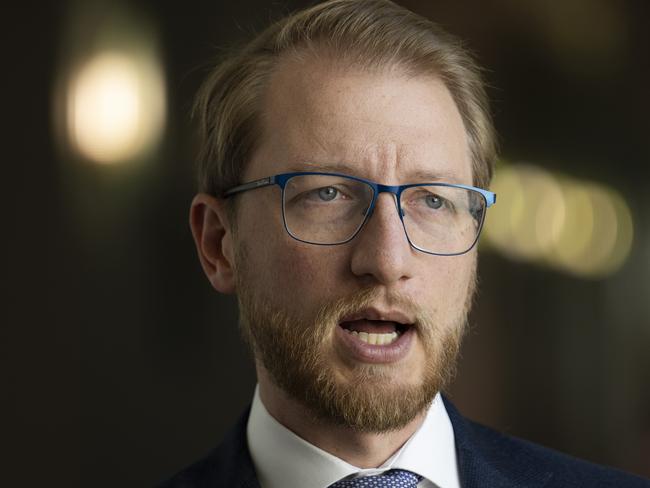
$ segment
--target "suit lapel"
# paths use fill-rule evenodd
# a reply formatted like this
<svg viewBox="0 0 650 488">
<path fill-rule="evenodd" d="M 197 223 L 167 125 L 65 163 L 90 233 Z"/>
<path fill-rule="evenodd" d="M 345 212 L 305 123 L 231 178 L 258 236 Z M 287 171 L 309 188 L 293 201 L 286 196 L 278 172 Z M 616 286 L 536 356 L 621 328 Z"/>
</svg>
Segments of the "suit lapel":
<svg viewBox="0 0 650 488">
<path fill-rule="evenodd" d="M 224 470 L 220 471 L 220 478 L 215 486 L 223 486 L 247 488 L 260 488 L 247 443 L 246 427 L 250 411 L 250 406 L 240 418 L 235 427 L 224 440 L 221 446 L 226 446 L 231 456 L 226 465 Z"/>
<path fill-rule="evenodd" d="M 476 488 L 488 486 L 496 488 L 540 488 L 547 486 L 554 473 L 539 468 L 535 460 L 520 449 L 515 449 L 509 438 L 465 419 L 443 395 L 443 400 L 453 426 L 457 453 L 460 480 L 463 488 Z"/>
</svg>

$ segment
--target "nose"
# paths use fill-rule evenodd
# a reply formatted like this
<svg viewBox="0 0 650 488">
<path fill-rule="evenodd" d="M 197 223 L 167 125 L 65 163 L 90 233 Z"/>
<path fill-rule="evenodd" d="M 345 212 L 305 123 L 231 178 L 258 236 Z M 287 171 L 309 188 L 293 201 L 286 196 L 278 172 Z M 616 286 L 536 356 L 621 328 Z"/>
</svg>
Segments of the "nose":
<svg viewBox="0 0 650 488">
<path fill-rule="evenodd" d="M 364 280 L 387 286 L 393 285 L 400 281 L 405 280 L 411 277 L 414 250 L 409 243 L 397 209 L 395 196 L 389 193 L 381 193 L 378 197 L 372 214 L 352 243 L 353 248 L 351 262 L 351 271 Z"/>
</svg>

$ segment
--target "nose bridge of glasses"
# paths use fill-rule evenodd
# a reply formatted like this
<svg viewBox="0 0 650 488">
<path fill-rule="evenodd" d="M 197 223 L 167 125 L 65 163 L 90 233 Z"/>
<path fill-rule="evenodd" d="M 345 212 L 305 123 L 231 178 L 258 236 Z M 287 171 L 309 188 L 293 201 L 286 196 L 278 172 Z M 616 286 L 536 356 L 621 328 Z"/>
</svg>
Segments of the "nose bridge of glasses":
<svg viewBox="0 0 650 488">
<path fill-rule="evenodd" d="M 401 209 L 399 200 L 402 189 L 403 188 L 399 186 L 385 185 L 376 183 L 373 185 L 374 193 L 374 197 L 371 204 L 367 210 L 366 221 L 371 218 L 379 201 L 379 199 L 382 193 L 387 193 L 391 195 L 400 220 L 401 221 L 404 215 Z"/>
<path fill-rule="evenodd" d="M 393 198 L 394 204 L 401 220 L 403 216 L 403 213 L 401 209 L 400 200 L 400 196 L 403 189 L 401 186 L 387 185 L 380 184 L 376 184 L 376 199 L 378 200 L 379 196 L 383 193 L 389 193 Z"/>
</svg>

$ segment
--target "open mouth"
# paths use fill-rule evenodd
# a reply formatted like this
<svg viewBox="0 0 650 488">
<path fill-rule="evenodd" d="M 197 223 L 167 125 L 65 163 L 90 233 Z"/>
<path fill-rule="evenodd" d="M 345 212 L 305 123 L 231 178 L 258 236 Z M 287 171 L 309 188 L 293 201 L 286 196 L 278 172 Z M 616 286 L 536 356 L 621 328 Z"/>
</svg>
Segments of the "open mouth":
<svg viewBox="0 0 650 488">
<path fill-rule="evenodd" d="M 371 345 L 389 345 L 394 342 L 411 327 L 411 324 L 407 324 L 394 321 L 381 320 L 363 319 L 344 321 L 339 324 L 342 329 L 347 333 L 353 335 L 361 341 Z"/>
</svg>

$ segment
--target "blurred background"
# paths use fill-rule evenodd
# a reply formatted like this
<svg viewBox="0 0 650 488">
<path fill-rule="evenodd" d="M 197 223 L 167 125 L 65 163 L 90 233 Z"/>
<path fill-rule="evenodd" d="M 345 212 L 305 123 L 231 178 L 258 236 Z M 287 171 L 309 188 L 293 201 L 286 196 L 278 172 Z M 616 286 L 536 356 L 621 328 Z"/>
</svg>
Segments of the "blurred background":
<svg viewBox="0 0 650 488">
<path fill-rule="evenodd" d="M 263 28 L 269 21 L 309 3 L 301 1 L 67 1 L 7 6 L 0 35 L 3 49 L 3 192 L 3 270 L 0 338 L 3 403 L 5 407 L 3 473 L 18 486 L 152 486 L 212 448 L 250 400 L 255 381 L 250 357 L 238 338 L 235 298 L 216 295 L 201 272 L 187 225 L 188 208 L 194 192 L 193 163 L 196 146 L 189 114 L 193 96 L 215 55 Z M 503 154 L 493 188 L 499 195 L 481 243 L 480 290 L 456 380 L 448 395 L 467 416 L 496 428 L 578 456 L 650 477 L 650 146 L 648 137 L 650 105 L 650 4 L 644 0 L 526 0 L 440 1 L 400 0 L 403 5 L 438 22 L 465 40 L 485 69 Z"/>
</svg>

